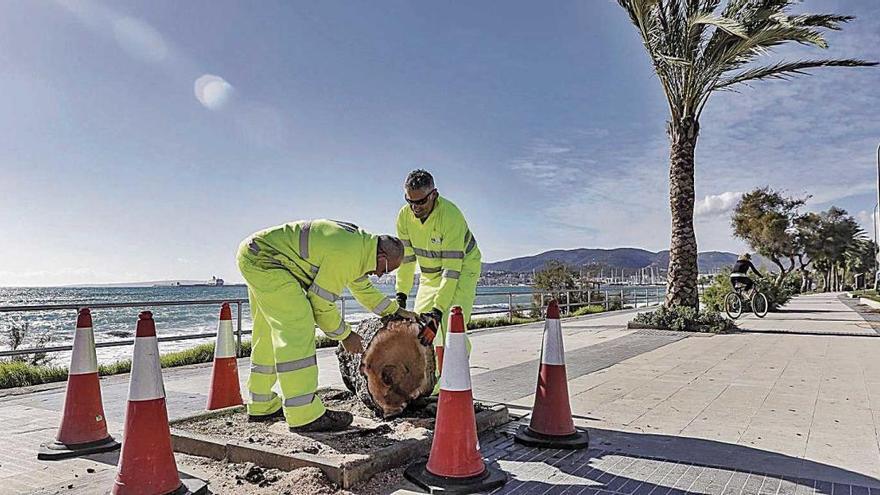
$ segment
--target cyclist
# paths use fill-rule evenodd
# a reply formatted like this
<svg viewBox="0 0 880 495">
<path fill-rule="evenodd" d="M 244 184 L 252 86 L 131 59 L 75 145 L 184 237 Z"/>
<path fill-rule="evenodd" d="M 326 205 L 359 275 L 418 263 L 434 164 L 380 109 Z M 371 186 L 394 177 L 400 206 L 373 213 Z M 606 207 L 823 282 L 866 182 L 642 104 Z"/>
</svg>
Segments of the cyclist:
<svg viewBox="0 0 880 495">
<path fill-rule="evenodd" d="M 738 259 L 733 266 L 730 277 L 732 284 L 735 290 L 739 286 L 744 291 L 748 292 L 754 287 L 754 283 L 747 273 L 751 270 L 759 277 L 763 279 L 763 276 L 756 268 L 751 261 L 751 257 L 750 253 L 743 253 Z"/>
</svg>

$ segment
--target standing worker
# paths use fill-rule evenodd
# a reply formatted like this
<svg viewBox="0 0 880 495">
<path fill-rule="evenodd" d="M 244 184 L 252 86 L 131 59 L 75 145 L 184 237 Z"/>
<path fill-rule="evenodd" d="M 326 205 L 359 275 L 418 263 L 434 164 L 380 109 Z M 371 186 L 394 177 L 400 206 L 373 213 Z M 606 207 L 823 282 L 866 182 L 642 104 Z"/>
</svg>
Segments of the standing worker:
<svg viewBox="0 0 880 495">
<path fill-rule="evenodd" d="M 431 320 L 439 331 L 433 343 L 443 346 L 449 311 L 452 306 L 461 306 L 466 324 L 469 320 L 476 295 L 476 287 L 481 271 L 481 253 L 462 213 L 453 203 L 439 195 L 430 172 L 419 169 L 408 174 L 404 186 L 406 205 L 399 212 L 397 220 L 397 232 L 405 247 L 405 255 L 397 275 L 396 283 L 397 301 L 401 308 L 405 308 L 408 295 L 413 286 L 416 260 L 421 273 L 414 309 L 424 321 Z M 423 336 L 423 343 L 430 343 L 432 336 Z"/>
<path fill-rule="evenodd" d="M 396 314 L 413 320 L 417 315 L 407 311 L 373 287 L 368 278 L 369 273 L 380 276 L 398 268 L 404 255 L 402 242 L 395 237 L 372 235 L 349 223 L 327 220 L 291 222 L 258 232 L 244 240 L 238 251 L 238 265 L 247 285 L 253 321 L 251 368 L 248 384 L 250 399 L 247 407 L 250 421 L 266 421 L 284 416 L 292 432 L 337 431 L 347 428 L 353 420 L 351 413 L 326 409 L 316 394 L 318 375 L 315 342 L 315 324 L 331 339 L 339 341 L 348 353 L 363 353 L 362 339 L 343 319 L 335 304 L 346 286 L 360 304 L 381 316 Z M 280 385 L 281 398 L 272 389 L 276 382 Z"/>
</svg>

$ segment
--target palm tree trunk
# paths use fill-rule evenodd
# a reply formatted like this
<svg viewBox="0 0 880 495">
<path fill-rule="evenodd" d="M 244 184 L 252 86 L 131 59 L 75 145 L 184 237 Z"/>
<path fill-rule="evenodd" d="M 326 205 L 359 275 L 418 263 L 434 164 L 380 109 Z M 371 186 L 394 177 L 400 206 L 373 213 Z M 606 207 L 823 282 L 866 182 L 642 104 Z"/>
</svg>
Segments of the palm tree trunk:
<svg viewBox="0 0 880 495">
<path fill-rule="evenodd" d="M 690 118 L 684 118 L 676 122 L 669 122 L 667 130 L 671 145 L 670 158 L 670 203 L 672 226 L 667 284 L 667 292 L 665 301 L 667 306 L 686 306 L 698 308 L 699 300 L 697 285 L 698 276 L 697 255 L 697 244 L 693 224 L 693 215 L 695 196 L 694 176 L 695 148 L 699 131 L 699 122 Z"/>
</svg>

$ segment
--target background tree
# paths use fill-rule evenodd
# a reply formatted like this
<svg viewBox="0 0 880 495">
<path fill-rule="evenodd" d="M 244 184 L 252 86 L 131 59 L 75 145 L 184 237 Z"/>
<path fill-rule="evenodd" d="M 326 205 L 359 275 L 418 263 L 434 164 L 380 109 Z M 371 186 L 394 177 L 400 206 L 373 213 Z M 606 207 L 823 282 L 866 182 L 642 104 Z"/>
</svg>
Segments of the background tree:
<svg viewBox="0 0 880 495">
<path fill-rule="evenodd" d="M 798 269 L 801 275 L 801 292 L 807 291 L 812 285 L 812 278 L 809 266 L 816 260 L 821 258 L 824 249 L 823 224 L 822 217 L 817 213 L 813 212 L 809 212 L 799 216 L 794 219 L 795 232 L 795 239 L 797 250 Z"/>
<path fill-rule="evenodd" d="M 817 246 L 814 252 L 807 254 L 814 259 L 814 265 L 816 269 L 822 276 L 822 291 L 836 291 L 842 288 L 847 269 L 847 258 L 853 250 L 859 250 L 864 234 L 857 221 L 844 210 L 833 205 L 826 211 L 818 214 L 819 222 L 815 233 Z"/>
<path fill-rule="evenodd" d="M 735 208 L 731 218 L 731 223 L 735 236 L 746 241 L 753 250 L 773 262 L 780 269 L 775 281 L 777 287 L 796 267 L 795 260 L 801 252 L 801 247 L 795 226 L 799 208 L 805 204 L 807 198 L 788 197 L 765 186 L 745 194 Z"/>
<path fill-rule="evenodd" d="M 567 309 L 572 310 L 584 305 L 589 300 L 594 303 L 602 303 L 604 299 L 597 293 L 590 295 L 592 288 L 588 277 L 582 277 L 580 271 L 555 260 L 550 260 L 545 264 L 543 269 L 535 273 L 533 286 L 543 292 L 549 292 L 551 297 L 557 299 L 561 304 L 570 303 L 572 307 Z M 533 301 L 536 308 L 540 306 L 547 301 L 537 294 Z"/>
<path fill-rule="evenodd" d="M 856 67 L 876 64 L 856 59 L 828 59 L 785 61 L 756 66 L 755 61 L 774 47 L 788 43 L 798 43 L 821 48 L 828 47 L 821 30 L 838 28 L 852 17 L 832 14 L 789 14 L 790 7 L 798 0 L 630 0 L 617 0 L 639 33 L 667 99 L 670 113 L 666 132 L 670 141 L 670 204 L 672 223 L 666 305 L 698 307 L 697 275 L 697 244 L 693 226 L 695 150 L 700 129 L 700 116 L 713 92 L 733 88 L 742 83 L 766 79 L 783 79 L 804 73 L 808 69 L 823 67 Z"/>
<path fill-rule="evenodd" d="M 845 255 L 845 263 L 848 271 L 853 277 L 853 285 L 857 288 L 865 288 L 869 286 L 874 279 L 876 245 L 873 240 L 858 239 L 852 247 Z"/>
<path fill-rule="evenodd" d="M 541 271 L 536 272 L 534 282 L 534 287 L 548 291 L 556 295 L 568 290 L 572 290 L 576 288 L 575 277 L 575 273 L 561 262 L 554 260 L 549 260 Z"/>
</svg>

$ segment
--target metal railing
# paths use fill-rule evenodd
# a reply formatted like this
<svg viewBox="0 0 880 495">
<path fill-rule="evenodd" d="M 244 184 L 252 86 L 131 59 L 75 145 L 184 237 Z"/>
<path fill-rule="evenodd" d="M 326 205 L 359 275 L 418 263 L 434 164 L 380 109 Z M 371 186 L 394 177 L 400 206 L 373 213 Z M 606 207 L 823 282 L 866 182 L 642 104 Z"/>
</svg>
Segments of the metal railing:
<svg viewBox="0 0 880 495">
<path fill-rule="evenodd" d="M 476 298 L 507 296 L 506 304 L 498 303 L 496 307 L 472 312 L 472 316 L 487 315 L 505 316 L 511 320 L 526 311 L 539 314 L 551 297 L 556 297 L 563 315 L 570 315 L 576 308 L 588 306 L 602 306 L 604 311 L 609 311 L 614 305 L 624 308 L 628 305 L 635 307 L 644 307 L 660 303 L 666 292 L 661 287 L 638 289 L 541 291 L 519 292 L 504 291 L 478 293 Z M 242 336 L 253 332 L 242 328 L 243 305 L 248 304 L 248 298 L 230 298 L 228 299 L 212 299 L 165 301 L 147 301 L 108 303 L 49 304 L 41 305 L 12 305 L 0 306 L 0 313 L 22 313 L 48 311 L 78 311 L 83 308 L 96 309 L 139 308 L 178 306 L 199 306 L 214 305 L 219 306 L 225 303 L 236 306 L 236 324 L 234 333 L 236 337 L 236 352 L 240 356 Z M 8 357 L 33 354 L 72 351 L 72 345 L 57 346 L 0 351 L 0 357 Z M 158 342 L 168 342 L 212 338 L 216 336 L 216 332 L 158 337 Z M 106 348 L 133 345 L 135 339 L 104 341 L 95 343 L 96 348 Z M 340 310 L 345 320 L 347 302 L 356 300 L 350 296 L 343 296 L 340 300 Z M 517 304 L 517 299 L 529 298 L 529 304 Z"/>
<path fill-rule="evenodd" d="M 236 305 L 236 352 L 240 355 L 242 334 L 250 334 L 251 332 L 242 329 L 242 305 L 248 303 L 248 299 L 233 299 L 224 299 L 184 300 L 172 301 L 147 301 L 112 303 L 67 304 L 37 305 L 0 306 L 0 313 L 8 313 L 69 310 L 78 311 L 83 308 L 96 309 L 121 308 L 138 308 L 151 307 L 220 305 L 227 303 Z M 72 350 L 72 345 L 0 351 L 0 357 L 68 351 Z M 216 332 L 212 332 L 165 337 L 158 337 L 158 342 L 165 342 L 191 340 L 216 337 Z M 96 348 L 103 348 L 133 345 L 134 339 L 94 343 Z"/>
</svg>

